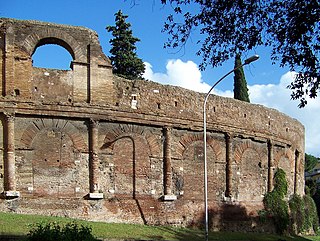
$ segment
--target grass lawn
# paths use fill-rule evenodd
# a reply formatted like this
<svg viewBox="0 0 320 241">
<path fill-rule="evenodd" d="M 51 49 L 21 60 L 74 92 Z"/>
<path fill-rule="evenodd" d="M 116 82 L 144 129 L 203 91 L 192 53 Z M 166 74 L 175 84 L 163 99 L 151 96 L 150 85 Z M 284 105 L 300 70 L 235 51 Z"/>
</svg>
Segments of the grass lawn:
<svg viewBox="0 0 320 241">
<path fill-rule="evenodd" d="M 202 230 L 195 229 L 179 228 L 164 226 L 153 226 L 129 224 L 101 223 L 103 222 L 89 222 L 80 220 L 76 220 L 77 223 L 92 227 L 92 232 L 94 236 L 100 239 L 119 239 L 142 240 L 185 240 L 200 241 L 204 240 Z M 5 235 L 20 236 L 23 241 L 30 228 L 30 225 L 42 222 L 55 222 L 62 224 L 73 221 L 74 219 L 63 218 L 59 217 L 49 217 L 37 215 L 27 215 L 7 213 L 0 213 L 0 241 Z M 213 232 L 209 234 L 209 240 L 227 241 L 231 240 L 260 241 L 275 241 L 279 240 L 284 241 L 303 241 L 314 240 L 312 241 L 320 240 L 320 236 L 314 237 L 288 237 L 266 234 L 246 233 Z"/>
</svg>

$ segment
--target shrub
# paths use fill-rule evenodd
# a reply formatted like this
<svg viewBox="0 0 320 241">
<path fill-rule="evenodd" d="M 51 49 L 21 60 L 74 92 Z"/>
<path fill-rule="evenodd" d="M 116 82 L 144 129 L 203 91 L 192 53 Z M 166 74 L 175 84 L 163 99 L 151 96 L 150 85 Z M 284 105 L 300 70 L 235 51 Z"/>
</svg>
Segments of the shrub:
<svg viewBox="0 0 320 241">
<path fill-rule="evenodd" d="M 307 229 L 307 226 L 310 226 L 308 225 L 306 225 L 306 218 L 307 216 L 305 212 L 305 206 L 304 199 L 302 199 L 299 195 L 295 194 L 291 197 L 291 198 L 289 202 L 290 212 L 291 221 L 290 225 L 292 229 L 295 233 L 300 233 Z"/>
<path fill-rule="evenodd" d="M 319 224 L 317 211 L 315 202 L 314 201 L 309 195 L 305 195 L 302 199 L 299 195 L 294 194 L 290 200 L 289 202 L 291 221 L 291 226 L 292 230 L 298 233 L 313 231 L 317 234 Z"/>
<path fill-rule="evenodd" d="M 274 177 L 274 189 L 266 194 L 263 200 L 265 210 L 261 210 L 259 213 L 261 221 L 265 221 L 267 217 L 271 217 L 275 225 L 277 233 L 283 234 L 289 227 L 291 232 L 296 233 L 300 233 L 312 231 L 313 230 L 316 234 L 318 231 L 319 222 L 315 203 L 309 195 L 305 195 L 302 199 L 298 194 L 294 194 L 289 201 L 289 205 L 284 199 L 287 194 L 288 185 L 286 179 L 285 173 L 282 169 L 278 169 Z M 289 213 L 289 207 L 290 209 L 290 216 Z"/>
<path fill-rule="evenodd" d="M 305 229 L 307 230 L 311 228 L 313 229 L 315 233 L 317 233 L 319 228 L 319 220 L 318 216 L 317 209 L 315 202 L 310 195 L 305 195 L 303 201 L 304 199 L 305 209 Z"/>
<path fill-rule="evenodd" d="M 276 229 L 277 233 L 282 234 L 283 234 L 285 230 L 287 230 L 289 223 L 289 219 L 288 206 L 286 202 L 281 197 L 277 192 L 273 191 L 266 194 L 264 200 L 264 204 L 269 216 L 271 216 L 274 222 Z"/>
<path fill-rule="evenodd" d="M 79 226 L 76 222 L 67 223 L 66 225 L 62 226 L 55 222 L 51 223 L 38 223 L 29 230 L 28 237 L 28 241 L 96 241 L 96 240 L 91 233 L 92 231 L 91 227 L 89 227 L 82 225 Z"/>
<path fill-rule="evenodd" d="M 288 186 L 286 178 L 286 175 L 284 171 L 285 170 L 278 168 L 274 176 L 274 191 L 278 193 L 280 198 L 282 199 L 283 198 L 287 195 Z"/>
<path fill-rule="evenodd" d="M 287 202 L 283 200 L 287 193 L 287 187 L 288 187 L 285 175 L 285 173 L 282 169 L 278 169 L 274 177 L 274 187 L 273 191 L 267 193 L 264 198 L 263 201 L 266 210 L 268 214 L 268 216 L 271 216 L 274 222 L 276 229 L 277 233 L 283 234 L 287 229 L 289 224 L 289 215 Z"/>
</svg>

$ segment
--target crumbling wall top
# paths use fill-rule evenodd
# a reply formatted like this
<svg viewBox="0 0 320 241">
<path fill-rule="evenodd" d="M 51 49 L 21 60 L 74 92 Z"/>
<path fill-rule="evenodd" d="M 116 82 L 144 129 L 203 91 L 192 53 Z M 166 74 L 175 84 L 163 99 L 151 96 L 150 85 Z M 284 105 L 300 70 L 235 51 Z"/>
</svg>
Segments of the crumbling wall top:
<svg viewBox="0 0 320 241">
<path fill-rule="evenodd" d="M 71 55 L 76 62 L 87 62 L 88 47 L 90 50 L 90 57 L 95 59 L 98 65 L 111 66 L 111 62 L 102 51 L 102 49 L 99 42 L 97 33 L 90 29 L 83 27 L 78 27 L 38 21 L 32 20 L 21 20 L 5 18 L 0 18 L 0 32 L 6 36 L 6 41 L 10 41 L 11 43 L 25 51 L 30 57 L 34 53 L 37 47 L 47 44 L 56 44 L 65 48 Z"/>
</svg>

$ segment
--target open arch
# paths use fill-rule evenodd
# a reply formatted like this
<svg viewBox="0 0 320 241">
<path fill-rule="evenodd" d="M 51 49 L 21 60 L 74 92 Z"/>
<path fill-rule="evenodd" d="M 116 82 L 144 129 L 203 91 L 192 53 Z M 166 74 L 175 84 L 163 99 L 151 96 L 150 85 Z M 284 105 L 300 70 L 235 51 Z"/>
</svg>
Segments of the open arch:
<svg viewBox="0 0 320 241">
<path fill-rule="evenodd" d="M 33 51 L 32 55 L 35 53 L 37 48 L 42 46 L 44 45 L 51 44 L 58 45 L 64 48 L 69 52 L 73 59 L 73 60 L 75 59 L 75 55 L 73 50 L 69 44 L 62 40 L 54 37 L 50 37 L 41 39 L 40 40 L 35 47 Z"/>
<path fill-rule="evenodd" d="M 37 47 L 47 44 L 55 44 L 59 45 L 63 47 L 70 53 L 74 60 L 86 62 L 86 46 L 81 47 L 77 41 L 70 35 L 66 32 L 55 29 L 48 29 L 45 31 L 38 31 L 37 33 L 33 33 L 26 37 L 22 45 L 31 57 L 35 51 Z"/>
<path fill-rule="evenodd" d="M 66 70 L 70 70 L 70 64 L 74 57 L 72 56 L 73 50 L 71 53 L 68 49 L 63 46 L 56 44 L 52 44 L 51 43 L 47 44 L 39 45 L 35 50 L 35 51 L 32 56 L 33 65 L 34 67 L 45 68 L 55 69 Z"/>
</svg>

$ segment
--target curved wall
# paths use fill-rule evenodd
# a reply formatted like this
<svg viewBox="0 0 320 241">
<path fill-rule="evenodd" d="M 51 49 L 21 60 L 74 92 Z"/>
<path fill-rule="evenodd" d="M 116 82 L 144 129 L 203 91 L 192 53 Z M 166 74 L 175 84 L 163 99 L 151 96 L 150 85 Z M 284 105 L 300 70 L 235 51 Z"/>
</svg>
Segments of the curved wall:
<svg viewBox="0 0 320 241">
<path fill-rule="evenodd" d="M 156 224 L 176 224 L 190 226 L 200 224 L 203 219 L 203 121 L 202 112 L 204 95 L 178 87 L 162 85 L 146 80 L 129 81 L 112 75 L 111 63 L 102 52 L 96 33 L 89 29 L 41 22 L 9 19 L 0 19 L 1 89 L 1 142 L 2 150 L 0 187 L 3 191 L 3 197 L 0 201 L 0 210 L 51 215 L 59 215 L 94 220 Z M 265 193 L 273 188 L 273 175 L 277 168 L 285 169 L 289 186 L 288 197 L 295 193 L 302 195 L 304 191 L 304 128 L 298 121 L 272 109 L 231 99 L 211 95 L 207 107 L 207 132 L 209 205 L 212 228 L 251 229 L 257 226 L 257 211 L 263 208 L 262 200 Z M 32 54 L 42 44 L 58 44 L 65 48 L 73 57 L 70 71 L 36 68 L 32 67 Z"/>
</svg>

